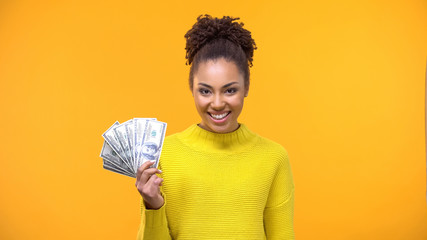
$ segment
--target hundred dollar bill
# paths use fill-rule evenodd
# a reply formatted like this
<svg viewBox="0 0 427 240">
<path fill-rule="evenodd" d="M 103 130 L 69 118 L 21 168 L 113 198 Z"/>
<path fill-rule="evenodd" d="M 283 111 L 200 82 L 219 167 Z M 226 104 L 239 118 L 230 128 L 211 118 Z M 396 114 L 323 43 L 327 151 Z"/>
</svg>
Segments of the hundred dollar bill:
<svg viewBox="0 0 427 240">
<path fill-rule="evenodd" d="M 121 146 L 119 141 L 116 136 L 114 131 L 112 130 L 117 126 L 121 124 L 117 121 L 102 135 L 105 140 L 118 155 L 125 163 L 127 162 L 126 157 L 124 151 Z"/>
<path fill-rule="evenodd" d="M 140 162 L 140 154 L 142 149 L 145 132 L 147 120 L 156 120 L 156 118 L 135 118 L 133 119 L 134 131 L 134 136 L 133 134 L 134 139 L 133 144 L 134 160 L 135 172 L 140 165 L 137 164 Z"/>
<path fill-rule="evenodd" d="M 104 161 L 107 161 L 113 165 L 117 168 L 132 175 L 134 175 L 134 173 L 133 169 L 129 168 L 119 157 L 117 154 L 105 140 L 100 154 L 100 157 L 104 159 Z"/>
<path fill-rule="evenodd" d="M 125 163 L 130 167 L 128 168 L 134 169 L 132 154 L 129 144 L 128 136 L 126 128 L 126 124 L 129 124 L 130 120 L 117 126 L 113 128 L 113 130 L 120 144 L 122 150 L 123 150 L 125 157 Z"/>
<path fill-rule="evenodd" d="M 131 157 L 132 161 L 131 163 L 133 167 L 134 172 L 136 173 L 135 166 L 135 161 L 134 146 L 133 141 L 134 143 L 134 128 L 133 119 L 129 120 L 130 121 L 125 122 L 125 127 L 127 135 L 128 143 L 130 150 Z"/>
<path fill-rule="evenodd" d="M 144 133 L 145 132 L 142 146 L 138 160 L 137 168 L 147 161 L 155 160 L 156 162 L 149 167 L 157 167 L 163 144 L 163 142 L 166 130 L 167 124 L 163 122 L 151 120 L 147 120 Z"/>
<path fill-rule="evenodd" d="M 135 176 L 131 174 L 129 174 L 129 173 L 117 168 L 117 167 L 108 161 L 109 160 L 103 159 L 103 168 L 110 171 L 127 176 L 135 178 Z"/>
</svg>

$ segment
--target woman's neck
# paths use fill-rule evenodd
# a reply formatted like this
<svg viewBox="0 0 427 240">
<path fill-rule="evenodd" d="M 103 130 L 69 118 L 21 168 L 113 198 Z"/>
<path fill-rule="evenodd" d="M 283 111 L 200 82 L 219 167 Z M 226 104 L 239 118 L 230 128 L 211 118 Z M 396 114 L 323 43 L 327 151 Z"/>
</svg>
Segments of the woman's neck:
<svg viewBox="0 0 427 240">
<path fill-rule="evenodd" d="M 250 130 L 243 124 L 238 124 L 238 128 L 232 132 L 222 133 L 212 132 L 203 128 L 198 124 L 194 124 L 179 134 L 179 139 L 195 150 L 214 152 L 226 152 L 230 153 L 237 152 L 241 151 L 253 145 L 258 140 L 259 136 L 255 133 Z"/>
<path fill-rule="evenodd" d="M 223 133 L 228 133 L 236 131 L 240 126 L 240 124 L 238 123 L 236 123 L 237 127 L 234 127 L 233 130 L 225 132 L 216 132 L 213 130 L 209 128 L 202 123 L 198 123 L 200 124 L 197 124 L 197 126 L 207 131 L 211 131 L 210 132 L 222 134 Z"/>
</svg>

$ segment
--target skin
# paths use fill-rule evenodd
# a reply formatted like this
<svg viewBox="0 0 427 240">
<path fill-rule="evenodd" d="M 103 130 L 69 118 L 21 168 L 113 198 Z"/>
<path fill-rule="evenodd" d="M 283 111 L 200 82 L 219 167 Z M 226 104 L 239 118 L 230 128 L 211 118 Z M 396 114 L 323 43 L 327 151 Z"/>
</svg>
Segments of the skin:
<svg viewBox="0 0 427 240">
<path fill-rule="evenodd" d="M 228 62 L 223 57 L 214 61 L 210 60 L 200 64 L 197 72 L 194 76 L 192 93 L 193 95 L 196 108 L 201 118 L 200 127 L 206 130 L 217 133 L 226 133 L 234 131 L 239 127 L 237 119 L 241 112 L 243 107 L 244 99 L 248 93 L 248 89 L 245 85 L 243 76 L 238 70 L 237 66 L 232 62 Z M 220 123 L 216 122 L 211 116 L 213 114 L 220 115 L 218 114 L 230 112 L 225 121 Z"/>
<path fill-rule="evenodd" d="M 193 86 L 192 92 L 196 108 L 201 118 L 201 122 L 197 125 L 202 128 L 209 131 L 217 133 L 226 133 L 234 131 L 239 127 L 237 119 L 241 112 L 243 107 L 244 98 L 248 95 L 248 86 L 245 86 L 243 74 L 239 72 L 237 67 L 233 62 L 229 62 L 222 58 L 214 60 L 210 60 L 206 62 L 200 63 L 198 70 L 194 75 Z M 156 173 L 161 173 L 160 169 L 148 167 L 154 163 L 149 161 L 139 167 L 137 171 L 135 185 L 143 199 L 147 209 L 158 209 L 163 206 L 164 200 L 160 192 L 160 186 L 162 185 L 163 179 L 156 175 Z M 225 121 L 218 123 L 213 120 L 210 114 L 220 114 L 230 112 Z"/>
<path fill-rule="evenodd" d="M 154 168 L 148 168 L 156 161 L 147 161 L 138 168 L 136 176 L 136 181 L 135 185 L 138 191 L 144 200 L 144 202 L 146 209 L 159 209 L 164 204 L 164 200 L 160 193 L 160 186 L 162 185 L 163 179 L 157 176 L 156 173 L 161 173 L 160 169 Z"/>
</svg>

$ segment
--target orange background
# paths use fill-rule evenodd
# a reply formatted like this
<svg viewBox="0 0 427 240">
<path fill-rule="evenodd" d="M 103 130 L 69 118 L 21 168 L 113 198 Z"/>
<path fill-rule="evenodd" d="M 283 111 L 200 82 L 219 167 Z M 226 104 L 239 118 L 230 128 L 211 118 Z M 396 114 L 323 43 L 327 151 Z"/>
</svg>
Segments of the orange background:
<svg viewBox="0 0 427 240">
<path fill-rule="evenodd" d="M 257 45 L 251 70 L 251 88 L 239 121 L 247 124 L 250 129 L 283 145 L 289 152 L 296 187 L 294 224 L 296 239 L 427 239 L 426 169 L 424 125 L 424 87 L 427 51 L 427 2 L 423 0 L 399 1 L 213 1 L 80 1 L 67 2 L 51 1 L 1 1 L 0 6 L 0 108 L 1 115 L 0 239 L 135 239 L 139 223 L 139 197 L 133 179 L 104 170 L 99 155 L 103 141 L 101 134 L 116 120 L 123 122 L 134 117 L 154 117 L 168 123 L 167 135 L 180 131 L 200 120 L 187 84 L 189 66 L 185 65 L 185 34 L 195 22 L 198 15 L 207 13 L 217 17 L 228 15 L 238 17 L 252 33 Z"/>
</svg>

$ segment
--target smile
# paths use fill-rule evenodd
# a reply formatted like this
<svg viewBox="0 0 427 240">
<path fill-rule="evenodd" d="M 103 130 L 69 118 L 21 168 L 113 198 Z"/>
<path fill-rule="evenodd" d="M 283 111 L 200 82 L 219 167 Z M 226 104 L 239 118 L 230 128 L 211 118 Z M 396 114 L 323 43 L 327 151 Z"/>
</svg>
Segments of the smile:
<svg viewBox="0 0 427 240">
<path fill-rule="evenodd" d="M 230 110 L 229 112 L 226 112 L 221 114 L 215 115 L 217 114 L 212 114 L 208 112 L 208 113 L 213 119 L 218 120 L 222 120 L 226 118 L 231 112 Z"/>
</svg>

